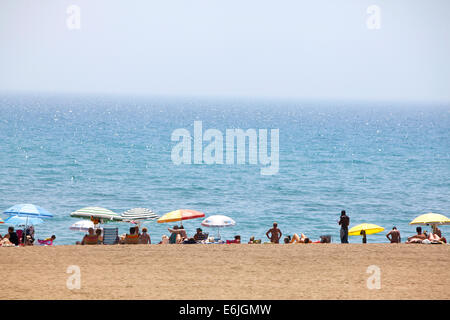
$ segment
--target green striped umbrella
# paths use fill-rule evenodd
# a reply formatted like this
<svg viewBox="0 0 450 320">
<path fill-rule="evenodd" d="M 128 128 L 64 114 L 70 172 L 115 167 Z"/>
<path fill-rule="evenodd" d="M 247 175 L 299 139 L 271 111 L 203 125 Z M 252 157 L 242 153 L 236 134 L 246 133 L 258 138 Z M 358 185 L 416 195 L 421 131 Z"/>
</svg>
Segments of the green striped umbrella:
<svg viewBox="0 0 450 320">
<path fill-rule="evenodd" d="M 86 207 L 81 209 L 80 209 L 71 213 L 70 216 L 76 218 L 81 218 L 93 220 L 97 220 L 101 223 L 112 222 L 122 221 L 123 219 L 121 216 L 114 212 L 110 210 L 104 208 L 98 207 Z"/>
</svg>

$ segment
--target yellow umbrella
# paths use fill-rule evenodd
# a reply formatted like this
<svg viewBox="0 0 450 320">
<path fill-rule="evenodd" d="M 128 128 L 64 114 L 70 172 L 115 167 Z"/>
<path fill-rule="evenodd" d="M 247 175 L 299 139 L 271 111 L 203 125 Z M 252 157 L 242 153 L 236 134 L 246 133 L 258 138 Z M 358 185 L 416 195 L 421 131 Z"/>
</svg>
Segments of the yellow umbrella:
<svg viewBox="0 0 450 320">
<path fill-rule="evenodd" d="M 450 219 L 445 216 L 441 214 L 433 213 L 428 213 L 419 216 L 414 219 L 414 220 L 409 223 L 412 224 L 420 224 L 424 225 L 435 224 L 450 224 Z"/>
<path fill-rule="evenodd" d="M 197 218 L 205 216 L 206 215 L 202 212 L 186 209 L 177 209 L 179 210 L 172 211 L 168 213 L 167 213 L 157 220 L 158 223 L 164 223 L 184 220 Z"/>
<path fill-rule="evenodd" d="M 358 236 L 362 230 L 365 230 L 367 236 L 368 235 L 378 233 L 384 231 L 384 228 L 374 224 L 365 223 L 361 223 L 363 224 L 360 224 L 351 228 L 348 233 L 350 237 L 351 236 Z"/>
</svg>

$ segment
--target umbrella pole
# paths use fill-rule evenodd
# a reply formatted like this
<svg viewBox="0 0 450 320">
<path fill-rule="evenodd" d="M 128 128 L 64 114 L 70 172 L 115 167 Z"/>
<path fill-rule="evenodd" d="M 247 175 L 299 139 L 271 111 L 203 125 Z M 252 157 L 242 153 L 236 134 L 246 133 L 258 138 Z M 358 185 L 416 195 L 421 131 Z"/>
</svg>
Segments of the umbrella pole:
<svg viewBox="0 0 450 320">
<path fill-rule="evenodd" d="M 25 227 L 25 229 L 24 229 L 22 237 L 23 245 L 26 246 L 26 233 L 28 222 L 28 215 L 27 217 Z"/>
</svg>

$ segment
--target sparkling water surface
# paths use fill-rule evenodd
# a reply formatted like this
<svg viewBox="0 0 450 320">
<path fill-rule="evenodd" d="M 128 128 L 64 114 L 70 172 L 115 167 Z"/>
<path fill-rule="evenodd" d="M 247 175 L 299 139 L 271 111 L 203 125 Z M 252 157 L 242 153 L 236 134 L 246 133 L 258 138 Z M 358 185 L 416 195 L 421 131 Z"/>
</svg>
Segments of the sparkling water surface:
<svg viewBox="0 0 450 320">
<path fill-rule="evenodd" d="M 56 216 L 36 226 L 37 238 L 43 238 L 55 234 L 57 238 L 56 244 L 72 244 L 83 237 L 83 233 L 69 230 L 69 226 L 78 220 L 69 216 L 72 211 L 87 206 L 101 206 L 119 213 L 134 207 L 148 207 L 161 215 L 174 209 L 186 208 L 204 211 L 206 215 L 221 214 L 233 217 L 237 226 L 221 229 L 222 238 L 230 239 L 239 233 L 245 242 L 253 235 L 265 241 L 265 233 L 275 220 L 284 234 L 304 233 L 315 241 L 321 234 L 332 234 L 334 243 L 339 241 L 339 211 L 345 208 L 351 219 L 351 226 L 364 222 L 379 224 L 386 228 L 386 232 L 368 236 L 368 242 L 386 242 L 385 233 L 395 225 L 401 231 L 403 239 L 414 233 L 416 228 L 407 224 L 416 216 L 430 211 L 450 215 L 450 107 L 445 105 L 394 103 L 347 103 L 205 98 L 120 97 L 3 95 L 0 99 L 0 211 L 19 203 L 31 203 L 42 206 Z M 226 129 L 279 129 L 280 165 L 278 174 L 266 176 L 260 174 L 261 165 L 175 165 L 171 159 L 171 151 L 176 142 L 171 141 L 171 133 L 178 128 L 185 128 L 193 134 L 194 120 L 202 120 L 203 131 L 211 128 L 220 130 L 225 134 Z M 154 221 L 145 224 L 155 244 L 172 224 L 159 224 Z M 190 236 L 202 219 L 196 219 L 183 222 Z M 118 223 L 121 234 L 127 230 L 131 224 Z M 442 226 L 443 235 L 449 235 L 450 227 Z M 361 237 L 350 237 L 350 242 L 361 242 Z M 0 233 L 4 235 L 8 226 L 0 225 Z M 213 236 L 217 230 L 202 228 Z"/>
</svg>

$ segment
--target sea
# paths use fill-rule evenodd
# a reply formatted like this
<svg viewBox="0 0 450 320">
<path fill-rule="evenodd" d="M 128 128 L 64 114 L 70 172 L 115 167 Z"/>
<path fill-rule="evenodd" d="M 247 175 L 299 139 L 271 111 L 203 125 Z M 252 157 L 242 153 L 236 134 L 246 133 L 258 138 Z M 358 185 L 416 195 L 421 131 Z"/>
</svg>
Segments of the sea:
<svg viewBox="0 0 450 320">
<path fill-rule="evenodd" d="M 235 220 L 237 225 L 220 229 L 221 239 L 230 239 L 239 234 L 245 243 L 250 236 L 267 241 L 265 233 L 276 221 L 284 236 L 303 233 L 314 241 L 322 235 L 332 235 L 332 242 L 340 242 L 338 220 L 342 209 L 350 216 L 350 227 L 363 223 L 372 223 L 386 228 L 383 232 L 368 236 L 368 243 L 387 243 L 386 234 L 394 225 L 400 230 L 403 240 L 415 233 L 415 227 L 408 223 L 419 214 L 435 212 L 450 216 L 450 105 L 441 103 L 330 101 L 303 101 L 279 99 L 97 95 L 1 94 L 0 99 L 0 212 L 16 204 L 27 203 L 38 205 L 53 213 L 54 217 L 35 226 L 37 238 L 42 239 L 56 234 L 55 245 L 75 244 L 84 234 L 68 228 L 80 219 L 70 218 L 70 213 L 83 207 L 98 206 L 120 213 L 135 207 L 149 208 L 159 215 L 181 208 L 203 211 L 206 216 L 225 215 Z M 210 128 L 224 135 L 223 153 L 231 151 L 225 148 L 225 134 L 229 129 L 268 130 L 268 153 L 277 151 L 270 139 L 271 129 L 278 129 L 278 166 L 273 174 L 261 174 L 262 162 L 250 163 L 247 150 L 245 163 L 195 163 L 175 163 L 172 154 L 178 142 L 171 137 L 178 128 L 190 133 L 193 158 L 194 124 L 201 121 L 203 134 Z M 153 243 L 158 243 L 172 225 L 149 220 L 142 225 L 148 228 Z M 188 235 L 193 235 L 203 218 L 183 221 Z M 133 225 L 121 222 L 104 225 L 119 227 L 119 233 L 124 233 Z M 211 235 L 217 235 L 218 229 L 201 227 Z M 361 243 L 361 236 L 351 236 L 350 243 Z M 450 225 L 440 228 L 445 236 L 450 235 Z M 0 224 L 0 234 L 7 233 L 7 224 Z M 202 149 L 210 143 L 204 141 Z M 3 221 L 8 217 L 0 214 Z"/>
</svg>

